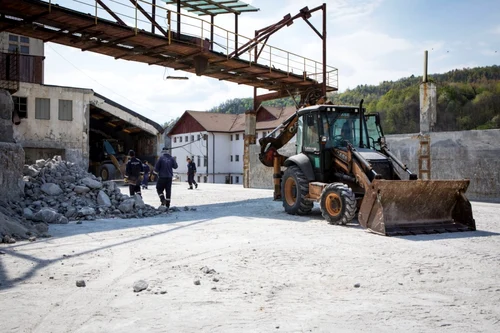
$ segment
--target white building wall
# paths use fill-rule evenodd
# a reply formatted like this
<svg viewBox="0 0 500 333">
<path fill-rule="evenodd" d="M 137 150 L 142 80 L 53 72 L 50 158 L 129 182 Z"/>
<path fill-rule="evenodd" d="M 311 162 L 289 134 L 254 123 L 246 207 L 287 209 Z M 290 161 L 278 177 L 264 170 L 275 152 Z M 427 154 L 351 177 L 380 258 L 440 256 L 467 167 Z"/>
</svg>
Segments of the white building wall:
<svg viewBox="0 0 500 333">
<path fill-rule="evenodd" d="M 80 164 L 84 169 L 88 168 L 89 149 L 88 142 L 89 114 L 89 102 L 93 95 L 92 90 L 61 87 L 53 87 L 27 83 L 20 83 L 20 89 L 12 96 L 27 97 L 27 118 L 22 118 L 20 125 L 14 125 L 14 139 L 24 147 L 32 148 L 57 149 L 64 150 L 66 160 Z M 45 98 L 50 99 L 50 119 L 35 119 L 35 98 Z M 73 113 L 71 121 L 59 120 L 59 100 L 72 100 Z"/>
</svg>

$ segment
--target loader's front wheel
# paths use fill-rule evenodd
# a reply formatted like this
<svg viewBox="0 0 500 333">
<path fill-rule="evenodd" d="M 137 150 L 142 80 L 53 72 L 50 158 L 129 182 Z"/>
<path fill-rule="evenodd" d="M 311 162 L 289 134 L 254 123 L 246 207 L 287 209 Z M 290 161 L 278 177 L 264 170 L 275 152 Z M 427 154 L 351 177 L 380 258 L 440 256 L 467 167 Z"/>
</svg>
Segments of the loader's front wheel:
<svg viewBox="0 0 500 333">
<path fill-rule="evenodd" d="M 330 183 L 323 190 L 320 199 L 320 206 L 323 217 L 331 224 L 344 225 L 351 221 L 354 217 L 356 212 L 356 199 L 354 194 L 348 186 L 342 183 Z"/>
<path fill-rule="evenodd" d="M 304 215 L 310 213 L 313 207 L 313 202 L 307 201 L 306 197 L 309 191 L 309 183 L 306 177 L 300 168 L 295 165 L 291 165 L 284 173 L 282 181 L 282 188 L 283 206 L 286 212 L 293 215 Z"/>
</svg>

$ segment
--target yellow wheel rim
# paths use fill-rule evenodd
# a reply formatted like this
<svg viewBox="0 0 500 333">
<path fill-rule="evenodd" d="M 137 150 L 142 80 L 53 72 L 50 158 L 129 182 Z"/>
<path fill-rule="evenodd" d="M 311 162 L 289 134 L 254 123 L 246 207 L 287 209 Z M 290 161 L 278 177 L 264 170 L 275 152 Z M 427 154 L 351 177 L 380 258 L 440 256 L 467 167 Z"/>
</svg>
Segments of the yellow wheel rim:
<svg viewBox="0 0 500 333">
<path fill-rule="evenodd" d="M 293 206 L 295 203 L 297 199 L 297 188 L 296 183 L 294 179 L 290 177 L 286 180 L 284 188 L 284 192 L 285 199 L 287 203 L 289 206 Z"/>
<path fill-rule="evenodd" d="M 325 201 L 325 207 L 327 211 L 330 216 L 336 216 L 341 213 L 342 207 L 342 202 L 340 197 L 335 193 L 329 193 L 326 198 Z"/>
<path fill-rule="evenodd" d="M 101 178 L 104 180 L 108 180 L 109 178 L 108 170 L 106 169 L 102 169 L 101 174 Z"/>
</svg>

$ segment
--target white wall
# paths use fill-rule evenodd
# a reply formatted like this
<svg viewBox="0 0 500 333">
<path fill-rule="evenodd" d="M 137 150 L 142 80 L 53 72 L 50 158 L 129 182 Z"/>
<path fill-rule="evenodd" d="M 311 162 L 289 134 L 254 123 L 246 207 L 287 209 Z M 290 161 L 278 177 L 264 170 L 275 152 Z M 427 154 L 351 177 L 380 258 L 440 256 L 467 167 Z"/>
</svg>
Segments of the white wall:
<svg viewBox="0 0 500 333">
<path fill-rule="evenodd" d="M 20 125 L 14 125 L 14 139 L 24 147 L 35 148 L 44 148 L 63 149 L 66 153 L 66 160 L 80 164 L 83 168 L 88 168 L 88 149 L 89 103 L 93 94 L 93 90 L 61 87 L 52 87 L 26 83 L 20 83 L 20 89 L 12 96 L 27 97 L 27 118 L 22 118 Z M 35 98 L 46 98 L 50 99 L 50 120 L 39 119 L 35 119 Z M 68 121 L 59 120 L 59 99 L 66 100 L 71 100 L 73 109 L 73 121 Z"/>
</svg>

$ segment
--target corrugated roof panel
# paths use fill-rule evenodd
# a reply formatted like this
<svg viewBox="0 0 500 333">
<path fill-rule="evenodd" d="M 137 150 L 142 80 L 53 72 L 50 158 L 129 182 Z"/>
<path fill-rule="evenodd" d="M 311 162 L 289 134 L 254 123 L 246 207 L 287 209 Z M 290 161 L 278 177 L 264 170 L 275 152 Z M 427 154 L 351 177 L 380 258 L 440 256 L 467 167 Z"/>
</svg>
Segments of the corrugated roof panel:
<svg viewBox="0 0 500 333">
<path fill-rule="evenodd" d="M 163 0 L 166 4 L 171 5 L 177 5 L 178 1 L 180 2 L 181 8 L 186 9 L 191 12 L 198 15 L 214 15 L 231 13 L 240 14 L 244 12 L 252 12 L 259 11 L 259 9 L 248 4 L 242 1 L 236 0 Z"/>
</svg>

